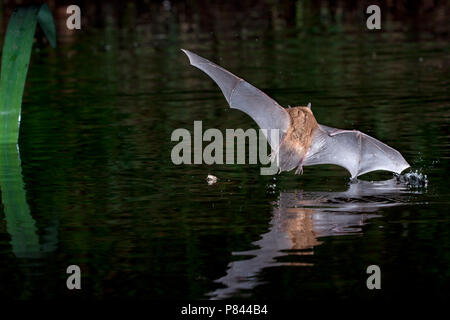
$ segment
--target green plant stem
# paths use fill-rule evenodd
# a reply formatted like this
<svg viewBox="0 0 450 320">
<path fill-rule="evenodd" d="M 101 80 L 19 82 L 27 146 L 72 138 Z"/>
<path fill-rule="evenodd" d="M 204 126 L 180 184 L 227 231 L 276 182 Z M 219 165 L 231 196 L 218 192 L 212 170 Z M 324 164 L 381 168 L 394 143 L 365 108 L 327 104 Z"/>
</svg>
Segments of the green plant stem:
<svg viewBox="0 0 450 320">
<path fill-rule="evenodd" d="M 19 7 L 14 10 L 10 18 L 3 47 L 1 67 L 0 88 L 0 144 L 9 143 L 18 143 L 22 98 L 28 69 L 35 30 L 38 21 L 53 47 L 56 44 L 55 27 L 52 15 L 47 5 L 34 5 Z"/>
</svg>

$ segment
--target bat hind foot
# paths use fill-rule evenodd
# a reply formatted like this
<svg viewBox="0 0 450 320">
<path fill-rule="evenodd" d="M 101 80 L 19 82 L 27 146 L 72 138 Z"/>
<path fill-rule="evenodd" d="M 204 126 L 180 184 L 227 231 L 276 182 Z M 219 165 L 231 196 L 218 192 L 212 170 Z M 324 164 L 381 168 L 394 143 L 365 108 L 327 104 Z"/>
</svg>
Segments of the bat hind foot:
<svg viewBox="0 0 450 320">
<path fill-rule="evenodd" d="M 301 160 L 295 172 L 295 174 L 303 174 L 303 165 L 304 155 L 301 159 Z"/>
</svg>

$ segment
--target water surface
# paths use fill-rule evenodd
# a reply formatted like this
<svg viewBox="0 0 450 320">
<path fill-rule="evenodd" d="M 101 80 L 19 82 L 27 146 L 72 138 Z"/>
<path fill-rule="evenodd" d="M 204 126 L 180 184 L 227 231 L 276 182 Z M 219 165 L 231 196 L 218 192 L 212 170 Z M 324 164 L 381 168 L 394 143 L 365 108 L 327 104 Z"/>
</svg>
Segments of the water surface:
<svg viewBox="0 0 450 320">
<path fill-rule="evenodd" d="M 105 24 L 76 34 L 60 34 L 60 44 L 56 51 L 38 43 L 32 57 L 24 99 L 19 153 L 16 149 L 2 151 L 0 231 L 0 295 L 12 299 L 84 298 L 195 299 L 247 298 L 298 299 L 306 300 L 343 299 L 393 300 L 425 297 L 447 301 L 450 287 L 450 239 L 448 209 L 450 201 L 447 174 L 449 167 L 449 52 L 447 39 L 424 32 L 307 31 L 289 28 L 267 32 L 244 32 L 242 26 L 213 32 L 189 29 L 180 21 L 172 21 L 167 29 L 139 23 L 137 27 L 127 27 L 105 19 Z M 229 109 L 220 91 L 208 77 L 190 65 L 180 48 L 188 49 L 215 61 L 268 93 L 283 105 L 305 105 L 310 101 L 318 122 L 334 127 L 362 130 L 401 151 L 415 173 L 410 176 L 395 177 L 389 173 L 373 173 L 351 183 L 347 171 L 335 166 L 306 167 L 302 176 L 287 172 L 276 176 L 260 176 L 258 165 L 174 165 L 170 160 L 172 130 L 179 128 L 193 129 L 193 121 L 202 119 L 204 128 L 257 128 L 248 115 Z M 66 268 L 73 263 L 82 267 L 82 291 L 76 292 L 66 290 Z M 366 290 L 366 267 L 376 264 L 382 270 L 382 291 Z M 218 177 L 218 183 L 209 186 L 205 179 L 209 173 Z"/>
</svg>

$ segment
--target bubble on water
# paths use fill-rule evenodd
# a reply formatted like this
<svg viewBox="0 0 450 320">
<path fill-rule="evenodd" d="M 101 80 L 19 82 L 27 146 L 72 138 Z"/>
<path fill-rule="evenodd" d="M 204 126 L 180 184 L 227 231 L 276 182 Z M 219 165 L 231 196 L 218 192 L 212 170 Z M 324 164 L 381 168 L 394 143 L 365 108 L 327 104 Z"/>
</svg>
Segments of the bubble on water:
<svg viewBox="0 0 450 320">
<path fill-rule="evenodd" d="M 206 180 L 208 184 L 208 185 L 212 185 L 216 183 L 218 180 L 219 179 L 215 176 L 210 174 L 208 174 Z"/>
<path fill-rule="evenodd" d="M 428 184 L 428 179 L 427 175 L 423 173 L 419 170 L 416 170 L 397 176 L 397 180 L 402 183 L 404 183 L 411 187 L 420 187 L 427 188 Z"/>
<path fill-rule="evenodd" d="M 267 184 L 266 188 L 268 193 L 275 194 L 277 188 L 277 184 L 275 183 L 271 183 Z"/>
</svg>

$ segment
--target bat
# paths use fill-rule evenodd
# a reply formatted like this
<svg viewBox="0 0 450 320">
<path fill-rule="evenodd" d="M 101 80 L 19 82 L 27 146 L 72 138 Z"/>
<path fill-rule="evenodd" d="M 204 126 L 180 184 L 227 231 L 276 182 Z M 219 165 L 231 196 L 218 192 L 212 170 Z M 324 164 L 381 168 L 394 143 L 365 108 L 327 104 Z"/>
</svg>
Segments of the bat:
<svg viewBox="0 0 450 320">
<path fill-rule="evenodd" d="M 250 116 L 258 125 L 261 129 L 272 130 L 276 129 L 279 137 L 264 133 L 272 149 L 272 159 L 277 161 L 279 172 L 296 169 L 295 174 L 303 173 L 303 166 L 323 164 L 333 164 L 343 167 L 349 171 L 352 179 L 366 173 L 378 170 L 384 170 L 399 174 L 410 166 L 399 152 L 378 140 L 357 130 L 345 130 L 329 127 L 318 123 L 311 109 L 312 105 L 288 108 L 284 108 L 262 91 L 223 68 L 185 49 L 181 49 L 188 57 L 191 64 L 204 72 L 214 80 L 221 90 L 230 107 L 242 111 Z"/>
</svg>

